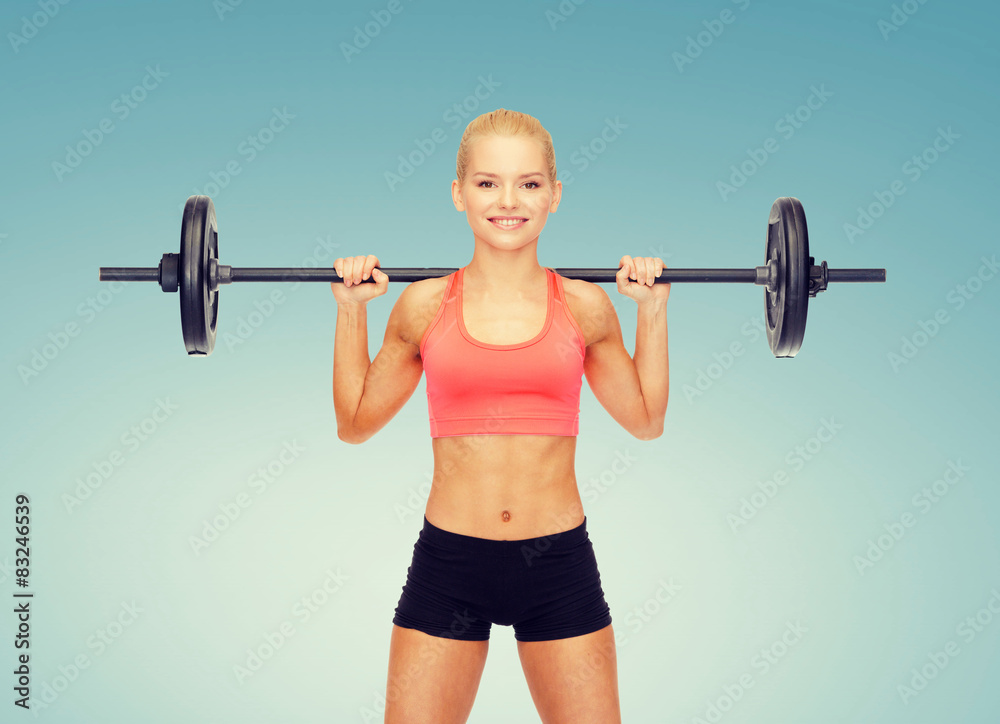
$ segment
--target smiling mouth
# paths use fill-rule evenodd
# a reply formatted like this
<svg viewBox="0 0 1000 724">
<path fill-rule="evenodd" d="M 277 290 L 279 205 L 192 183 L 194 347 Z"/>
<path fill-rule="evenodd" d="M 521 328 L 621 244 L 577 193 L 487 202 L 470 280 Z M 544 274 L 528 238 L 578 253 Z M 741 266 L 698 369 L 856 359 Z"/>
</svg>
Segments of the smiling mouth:
<svg viewBox="0 0 1000 724">
<path fill-rule="evenodd" d="M 502 228 L 513 228 L 519 226 L 528 220 L 524 218 L 510 218 L 494 217 L 489 219 L 491 223 Z"/>
</svg>

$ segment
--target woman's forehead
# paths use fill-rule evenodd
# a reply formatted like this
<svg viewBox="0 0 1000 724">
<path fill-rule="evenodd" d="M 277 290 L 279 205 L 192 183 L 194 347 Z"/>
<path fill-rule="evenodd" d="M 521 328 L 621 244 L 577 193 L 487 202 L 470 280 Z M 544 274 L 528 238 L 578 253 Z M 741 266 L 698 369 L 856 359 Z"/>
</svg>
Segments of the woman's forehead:
<svg viewBox="0 0 1000 724">
<path fill-rule="evenodd" d="M 544 173 L 545 163 L 541 146 L 535 139 L 523 137 L 506 137 L 489 136 L 475 139 L 471 145 L 469 160 L 470 172 L 485 171 L 504 173 L 522 173 L 533 171 Z"/>
</svg>

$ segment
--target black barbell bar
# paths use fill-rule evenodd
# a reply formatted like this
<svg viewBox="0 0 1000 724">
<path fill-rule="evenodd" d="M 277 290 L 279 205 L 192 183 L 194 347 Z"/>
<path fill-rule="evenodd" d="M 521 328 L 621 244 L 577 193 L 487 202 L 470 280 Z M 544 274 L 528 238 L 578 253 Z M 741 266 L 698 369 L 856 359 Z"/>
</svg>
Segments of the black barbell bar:
<svg viewBox="0 0 1000 724">
<path fill-rule="evenodd" d="M 333 268 L 236 268 L 218 265 L 217 284 L 225 284 L 235 282 L 334 282 L 343 281 Z M 665 268 L 655 282 L 664 283 L 747 283 L 766 286 L 768 282 L 768 266 L 751 269 L 727 269 L 713 268 L 697 269 Z M 100 267 L 100 281 L 142 281 L 159 282 L 159 268 L 126 267 Z M 456 271 L 456 268 L 378 268 L 389 277 L 389 281 L 410 282 L 446 276 Z M 864 283 L 886 281 L 886 269 L 827 269 L 828 281 Z M 617 270 L 602 268 L 552 268 L 559 276 L 595 283 L 616 283 Z M 374 283 L 374 279 L 370 277 L 361 283 Z"/>
<path fill-rule="evenodd" d="M 808 233 L 804 211 L 798 198 L 780 197 L 772 205 L 766 234 L 765 265 L 749 269 L 692 269 L 664 268 L 654 283 L 743 283 L 764 286 L 765 312 L 768 342 L 776 357 L 794 357 L 801 345 L 805 330 L 808 300 L 826 289 L 830 282 L 886 282 L 886 269 L 829 269 L 825 261 L 817 265 L 809 254 Z M 157 281 L 164 292 L 180 292 L 182 330 L 189 355 L 209 356 L 214 346 L 218 313 L 218 290 L 220 286 L 236 282 L 343 282 L 334 268 L 235 268 L 218 263 L 218 237 L 214 205 L 208 196 L 192 196 L 186 202 L 182 222 L 180 253 L 164 253 L 157 268 L 100 267 L 100 281 Z M 394 282 L 408 282 L 444 277 L 455 272 L 457 268 L 379 268 Z M 619 269 L 554 268 L 561 277 L 595 283 L 616 283 Z M 370 277 L 362 283 L 375 283 Z"/>
</svg>

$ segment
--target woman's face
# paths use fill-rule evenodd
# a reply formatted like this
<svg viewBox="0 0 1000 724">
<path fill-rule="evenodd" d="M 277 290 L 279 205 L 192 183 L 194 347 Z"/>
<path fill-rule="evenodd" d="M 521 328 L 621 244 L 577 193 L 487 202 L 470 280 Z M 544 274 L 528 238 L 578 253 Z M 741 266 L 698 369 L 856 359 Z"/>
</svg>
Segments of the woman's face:
<svg viewBox="0 0 1000 724">
<path fill-rule="evenodd" d="M 519 248 L 536 240 L 545 224 L 549 213 L 555 213 L 560 200 L 562 184 L 557 180 L 553 186 L 548 180 L 545 161 L 540 143 L 531 138 L 486 136 L 475 140 L 472 144 L 465 183 L 460 186 L 456 178 L 451 187 L 456 210 L 466 211 L 468 222 L 477 240 L 505 249 Z"/>
</svg>

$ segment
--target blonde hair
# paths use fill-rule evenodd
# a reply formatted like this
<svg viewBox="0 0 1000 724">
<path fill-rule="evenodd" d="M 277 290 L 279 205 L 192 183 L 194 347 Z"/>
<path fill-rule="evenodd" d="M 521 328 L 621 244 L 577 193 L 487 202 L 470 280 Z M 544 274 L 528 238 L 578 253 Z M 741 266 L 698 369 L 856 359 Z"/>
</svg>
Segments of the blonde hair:
<svg viewBox="0 0 1000 724">
<path fill-rule="evenodd" d="M 491 136 L 508 136 L 532 138 L 540 142 L 547 169 L 547 174 L 550 184 L 554 184 L 557 175 L 555 155 L 551 135 L 535 117 L 524 113 L 500 108 L 494 111 L 483 114 L 472 120 L 465 129 L 458 149 L 456 171 L 459 184 L 463 186 L 466 177 L 472 142 L 480 137 Z"/>
</svg>

